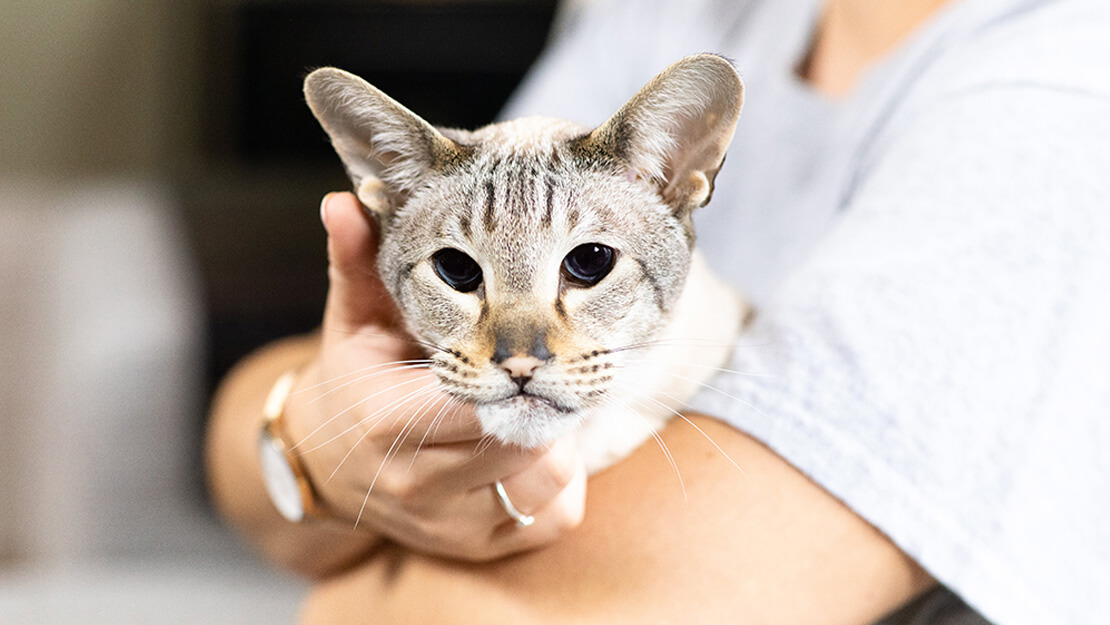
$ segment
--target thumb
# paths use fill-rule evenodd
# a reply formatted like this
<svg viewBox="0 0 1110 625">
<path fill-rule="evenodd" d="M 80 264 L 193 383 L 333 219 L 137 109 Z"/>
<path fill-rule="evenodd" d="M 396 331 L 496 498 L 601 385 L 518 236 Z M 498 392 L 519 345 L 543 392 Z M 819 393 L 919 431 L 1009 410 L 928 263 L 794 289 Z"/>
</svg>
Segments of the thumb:
<svg viewBox="0 0 1110 625">
<path fill-rule="evenodd" d="M 351 334 L 367 326 L 396 328 L 401 326 L 401 316 L 389 293 L 385 289 L 378 272 L 377 261 L 379 231 L 377 223 L 368 216 L 355 196 L 347 191 L 325 195 L 321 207 L 321 215 L 328 237 L 329 278 L 330 284 L 324 316 L 324 330 Z"/>
</svg>

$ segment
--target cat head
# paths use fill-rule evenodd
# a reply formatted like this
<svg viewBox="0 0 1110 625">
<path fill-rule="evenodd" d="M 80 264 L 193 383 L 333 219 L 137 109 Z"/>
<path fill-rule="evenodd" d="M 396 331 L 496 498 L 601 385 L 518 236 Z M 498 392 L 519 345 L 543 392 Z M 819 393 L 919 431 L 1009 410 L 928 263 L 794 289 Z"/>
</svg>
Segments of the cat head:
<svg viewBox="0 0 1110 625">
<path fill-rule="evenodd" d="M 431 365 L 447 393 L 473 404 L 485 430 L 503 441 L 532 447 L 553 440 L 575 426 L 588 411 L 636 385 L 629 362 L 664 328 L 681 294 L 694 243 L 691 212 L 707 202 L 738 118 L 743 86 L 730 62 L 710 54 L 681 59 L 660 73 L 601 126 L 591 129 L 561 120 L 535 117 L 499 123 L 471 132 L 435 128 L 362 79 L 332 67 L 314 71 L 304 82 L 308 104 L 331 138 L 367 211 L 379 222 L 381 235 L 378 263 L 382 279 L 403 312 L 413 336 L 434 347 Z"/>
</svg>

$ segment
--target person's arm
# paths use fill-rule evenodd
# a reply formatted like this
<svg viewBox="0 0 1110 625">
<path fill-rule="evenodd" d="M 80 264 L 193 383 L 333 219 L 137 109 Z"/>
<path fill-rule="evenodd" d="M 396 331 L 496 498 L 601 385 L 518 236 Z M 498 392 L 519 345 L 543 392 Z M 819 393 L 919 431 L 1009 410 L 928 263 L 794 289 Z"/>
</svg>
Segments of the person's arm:
<svg viewBox="0 0 1110 625">
<path fill-rule="evenodd" d="M 304 611 L 304 622 L 310 625 L 373 623 L 640 623 L 703 623 L 866 624 L 874 621 L 934 585 L 931 577 L 874 528 L 759 442 L 715 420 L 696 416 L 691 419 L 739 465 L 739 470 L 689 424 L 675 420 L 660 433 L 680 468 L 686 498 L 675 473 L 655 444 L 645 445 L 627 459 L 590 479 L 586 519 L 582 526 L 546 549 L 480 565 L 452 562 L 394 549 L 363 567 L 317 586 Z"/>
</svg>

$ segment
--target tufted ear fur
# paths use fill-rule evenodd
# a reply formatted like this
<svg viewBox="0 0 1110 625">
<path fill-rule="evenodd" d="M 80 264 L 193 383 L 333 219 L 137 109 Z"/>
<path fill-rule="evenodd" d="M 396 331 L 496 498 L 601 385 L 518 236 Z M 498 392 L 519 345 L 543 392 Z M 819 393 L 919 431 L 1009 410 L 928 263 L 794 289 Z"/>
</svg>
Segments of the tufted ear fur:
<svg viewBox="0 0 1110 625">
<path fill-rule="evenodd" d="M 616 157 L 628 165 L 628 176 L 645 180 L 656 186 L 662 198 L 679 214 L 685 216 L 695 208 L 707 204 L 712 193 L 713 183 L 733 134 L 743 100 L 743 83 L 731 63 L 722 57 L 710 54 L 702 54 L 684 58 L 666 68 L 637 93 L 613 116 L 589 135 L 580 148 L 589 151 L 598 151 Z"/>
<path fill-rule="evenodd" d="M 320 68 L 311 73 L 305 78 L 304 91 L 309 107 L 326 131 L 352 180 L 359 200 L 379 219 L 387 216 L 404 202 L 424 176 L 462 158 L 465 151 L 463 147 L 445 137 L 427 122 L 361 78 L 336 68 Z"/>
</svg>

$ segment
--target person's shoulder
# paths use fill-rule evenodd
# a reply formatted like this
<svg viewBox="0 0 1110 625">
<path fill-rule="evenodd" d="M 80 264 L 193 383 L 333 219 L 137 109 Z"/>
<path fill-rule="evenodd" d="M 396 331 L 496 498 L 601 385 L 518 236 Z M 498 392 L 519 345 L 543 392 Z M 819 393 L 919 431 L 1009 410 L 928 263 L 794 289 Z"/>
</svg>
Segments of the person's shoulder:
<svg viewBox="0 0 1110 625">
<path fill-rule="evenodd" d="M 1110 57 L 1110 4 L 1103 0 L 965 0 L 966 7 L 956 7 L 966 12 L 969 24 L 948 42 L 923 78 L 941 94 L 956 94 L 987 89 L 1034 88 L 1053 90 L 1077 96 L 1110 97 L 1110 76 L 1107 72 L 1107 61 Z"/>
<path fill-rule="evenodd" d="M 889 87 L 877 94 L 876 115 L 863 153 L 871 155 L 890 146 L 892 141 L 913 141 L 936 145 L 966 144 L 970 141 L 987 141 L 1001 152 L 1031 133 L 1039 133 L 1042 139 L 1066 143 L 1090 136 L 1093 129 L 1104 127 L 1110 100 L 1110 75 L 1107 71 L 1110 48 L 1110 4 L 1104 0 L 964 0 L 950 6 L 903 55 L 898 64 L 888 68 Z"/>
</svg>

